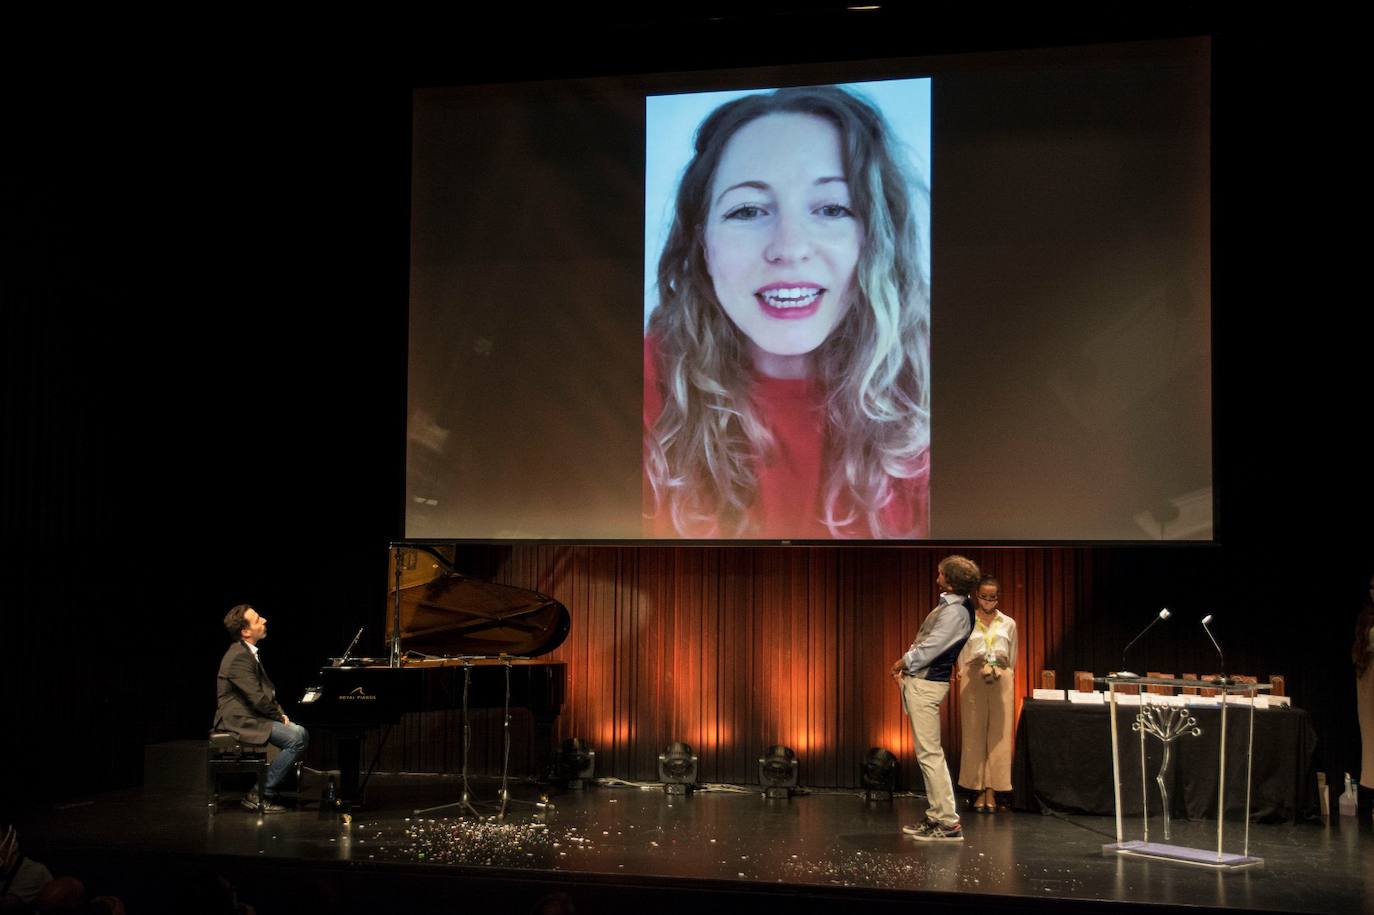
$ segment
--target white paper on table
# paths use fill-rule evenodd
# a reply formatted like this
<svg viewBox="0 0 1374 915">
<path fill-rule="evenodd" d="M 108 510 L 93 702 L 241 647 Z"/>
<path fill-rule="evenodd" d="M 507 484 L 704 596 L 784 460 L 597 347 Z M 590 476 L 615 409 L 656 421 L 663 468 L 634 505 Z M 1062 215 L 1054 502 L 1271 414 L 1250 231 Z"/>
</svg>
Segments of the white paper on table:
<svg viewBox="0 0 1374 915">
<path fill-rule="evenodd" d="M 1033 690 L 1033 698 L 1039 700 L 1048 700 L 1065 701 L 1065 689 L 1049 689 L 1037 688 Z"/>
<path fill-rule="evenodd" d="M 1141 705 L 1141 696 L 1138 694 L 1131 694 L 1117 693 L 1115 701 L 1118 706 L 1137 706 Z"/>
<path fill-rule="evenodd" d="M 1265 696 L 1270 707 L 1281 707 L 1286 708 L 1291 707 L 1291 697 L 1287 696 L 1271 696 Z"/>
<path fill-rule="evenodd" d="M 1104 700 L 1104 696 L 1101 691 L 1085 692 L 1074 690 L 1068 690 L 1067 695 L 1071 703 L 1080 704 L 1103 704 Z"/>
<path fill-rule="evenodd" d="M 1219 696 L 1214 696 L 1189 695 L 1184 697 L 1188 706 L 1200 706 L 1215 707 L 1219 705 Z"/>
</svg>

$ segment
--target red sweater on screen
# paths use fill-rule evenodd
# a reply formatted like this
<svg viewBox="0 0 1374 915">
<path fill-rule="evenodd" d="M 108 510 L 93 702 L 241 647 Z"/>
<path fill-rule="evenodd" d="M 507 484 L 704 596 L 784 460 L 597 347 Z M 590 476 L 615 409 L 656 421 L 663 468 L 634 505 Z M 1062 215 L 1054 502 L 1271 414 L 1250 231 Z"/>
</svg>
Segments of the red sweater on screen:
<svg viewBox="0 0 1374 915">
<path fill-rule="evenodd" d="M 838 535 L 823 523 L 825 474 L 822 465 L 825 438 L 824 393 L 813 379 L 779 379 L 756 374 L 750 396 L 774 437 L 775 447 L 763 464 L 757 468 L 758 490 L 750 514 L 750 526 L 741 536 L 758 539 L 833 539 Z M 898 536 L 928 537 L 928 476 L 914 478 L 893 478 L 893 498 L 881 513 L 883 524 Z M 647 435 L 664 408 L 654 341 L 646 340 L 644 370 L 644 428 Z M 674 527 L 668 505 L 655 507 L 652 488 L 646 474 L 643 491 L 645 536 L 661 539 L 681 538 L 685 536 Z M 862 539 L 874 537 L 865 518 L 859 517 L 838 536 Z M 734 531 L 689 533 L 689 537 L 730 538 Z M 842 498 L 836 514 L 842 518 L 847 511 L 848 503 Z"/>
</svg>

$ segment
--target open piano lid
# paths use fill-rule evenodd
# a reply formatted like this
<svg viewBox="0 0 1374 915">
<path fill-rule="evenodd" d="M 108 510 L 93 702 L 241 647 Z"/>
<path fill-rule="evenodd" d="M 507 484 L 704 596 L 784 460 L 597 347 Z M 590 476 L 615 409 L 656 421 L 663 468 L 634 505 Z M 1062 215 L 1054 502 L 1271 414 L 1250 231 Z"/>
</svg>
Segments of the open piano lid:
<svg viewBox="0 0 1374 915">
<path fill-rule="evenodd" d="M 400 607 L 400 654 L 415 653 L 440 657 L 509 655 L 515 657 L 537 657 L 553 651 L 565 640 L 571 624 L 568 609 L 556 600 L 538 592 L 471 578 L 452 569 L 452 562 L 432 546 L 420 544 L 397 544 L 390 550 L 389 589 L 387 609 L 387 640 L 390 644 L 395 624 L 395 603 L 399 585 Z"/>
</svg>

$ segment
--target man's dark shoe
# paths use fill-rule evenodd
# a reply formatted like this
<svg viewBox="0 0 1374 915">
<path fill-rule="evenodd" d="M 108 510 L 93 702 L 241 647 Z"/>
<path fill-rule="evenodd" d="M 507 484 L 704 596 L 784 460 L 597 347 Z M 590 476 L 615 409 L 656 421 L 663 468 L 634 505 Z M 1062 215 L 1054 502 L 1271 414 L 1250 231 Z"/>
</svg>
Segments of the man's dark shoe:
<svg viewBox="0 0 1374 915">
<path fill-rule="evenodd" d="M 938 827 L 938 824 L 931 820 L 927 819 L 918 824 L 906 824 L 902 826 L 902 832 L 907 835 L 914 837 L 919 837 L 927 834 L 933 829 Z"/>
<path fill-rule="evenodd" d="M 916 840 L 928 842 L 963 842 L 963 835 L 961 825 L 957 824 L 950 826 L 945 826 L 934 822 L 926 828 L 910 835 Z"/>
<path fill-rule="evenodd" d="M 249 792 L 244 798 L 241 803 L 247 809 L 254 811 L 258 811 L 259 807 L 259 799 L 256 790 Z M 271 797 L 267 797 L 261 813 L 270 814 L 285 812 L 286 808 L 280 804 L 275 802 Z"/>
</svg>

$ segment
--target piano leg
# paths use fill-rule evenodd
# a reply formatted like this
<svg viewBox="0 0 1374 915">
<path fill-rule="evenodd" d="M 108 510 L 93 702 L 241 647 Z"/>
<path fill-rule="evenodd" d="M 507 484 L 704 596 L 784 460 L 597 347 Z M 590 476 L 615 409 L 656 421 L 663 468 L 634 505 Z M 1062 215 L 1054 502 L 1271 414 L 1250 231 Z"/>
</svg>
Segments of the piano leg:
<svg viewBox="0 0 1374 915">
<path fill-rule="evenodd" d="M 541 710 L 533 710 L 533 730 L 531 752 L 531 759 L 534 778 L 542 784 L 549 781 L 554 755 L 554 735 L 559 709 L 549 711 Z"/>
<path fill-rule="evenodd" d="M 361 803 L 359 779 L 363 733 L 342 732 L 337 735 L 337 747 L 340 776 L 337 798 L 339 806 L 344 809 L 349 809 Z"/>
</svg>

